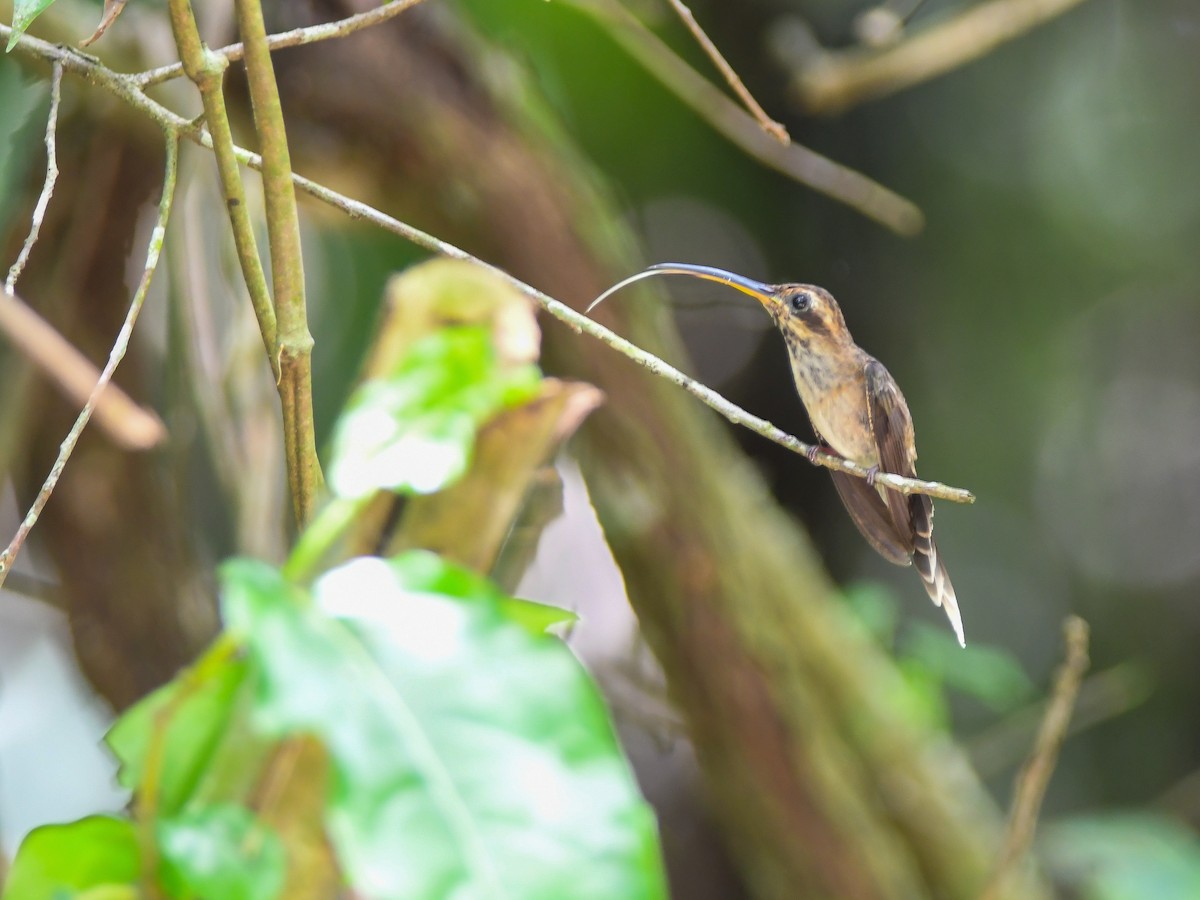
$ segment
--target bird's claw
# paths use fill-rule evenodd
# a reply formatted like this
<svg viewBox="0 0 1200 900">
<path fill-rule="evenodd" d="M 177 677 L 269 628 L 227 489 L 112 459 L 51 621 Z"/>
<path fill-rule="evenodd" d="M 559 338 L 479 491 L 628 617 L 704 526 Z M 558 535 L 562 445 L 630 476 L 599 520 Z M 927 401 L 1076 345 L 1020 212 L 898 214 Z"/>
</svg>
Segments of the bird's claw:
<svg viewBox="0 0 1200 900">
<path fill-rule="evenodd" d="M 873 465 L 868 470 L 865 477 L 866 483 L 868 487 L 874 487 L 875 481 L 880 469 L 880 465 Z"/>
</svg>

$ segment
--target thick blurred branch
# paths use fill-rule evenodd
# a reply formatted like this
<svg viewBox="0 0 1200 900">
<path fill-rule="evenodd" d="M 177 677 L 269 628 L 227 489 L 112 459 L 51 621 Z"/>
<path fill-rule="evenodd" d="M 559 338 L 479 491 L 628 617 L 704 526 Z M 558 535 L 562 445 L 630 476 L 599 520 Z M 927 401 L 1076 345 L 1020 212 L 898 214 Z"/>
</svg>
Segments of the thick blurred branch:
<svg viewBox="0 0 1200 900">
<path fill-rule="evenodd" d="M 21 352 L 50 378 L 73 403 L 80 407 L 84 406 L 101 375 L 101 371 L 55 329 L 17 296 L 6 292 L 0 292 L 0 329 Z M 141 407 L 116 385 L 110 385 L 97 400 L 94 416 L 95 422 L 114 442 L 129 450 L 144 450 L 160 442 L 166 435 L 165 425 L 153 411 Z"/>
<path fill-rule="evenodd" d="M 1021 35 L 1080 4 L 1084 0 L 984 0 L 906 37 L 901 42 L 882 49 L 857 48 L 839 51 L 823 51 L 801 62 L 791 84 L 792 92 L 803 109 L 819 114 L 835 114 L 864 101 L 887 96 L 946 73 L 985 55 L 1000 45 Z"/>
</svg>

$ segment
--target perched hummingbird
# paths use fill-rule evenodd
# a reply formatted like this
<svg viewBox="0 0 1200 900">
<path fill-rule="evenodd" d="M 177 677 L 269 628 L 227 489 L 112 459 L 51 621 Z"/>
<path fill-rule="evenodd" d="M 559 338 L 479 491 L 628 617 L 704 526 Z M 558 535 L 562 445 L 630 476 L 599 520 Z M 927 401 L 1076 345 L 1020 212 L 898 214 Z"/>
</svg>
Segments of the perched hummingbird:
<svg viewBox="0 0 1200 900">
<path fill-rule="evenodd" d="M 753 297 L 766 309 L 782 333 L 788 349 L 795 384 L 819 442 L 841 456 L 872 471 L 865 479 L 831 469 L 835 486 L 854 523 L 871 545 L 888 561 L 898 565 L 915 564 L 931 600 L 945 610 L 961 646 L 966 643 L 955 593 L 932 536 L 933 505 L 930 497 L 920 494 L 906 495 L 875 484 L 874 474 L 880 471 L 915 478 L 916 453 L 912 420 L 906 401 L 886 367 L 855 344 L 837 302 L 824 288 L 805 284 L 769 285 L 716 268 L 686 264 L 657 264 L 612 286 L 589 306 L 588 311 L 616 291 L 637 280 L 655 275 L 680 274 L 717 282 Z"/>
</svg>

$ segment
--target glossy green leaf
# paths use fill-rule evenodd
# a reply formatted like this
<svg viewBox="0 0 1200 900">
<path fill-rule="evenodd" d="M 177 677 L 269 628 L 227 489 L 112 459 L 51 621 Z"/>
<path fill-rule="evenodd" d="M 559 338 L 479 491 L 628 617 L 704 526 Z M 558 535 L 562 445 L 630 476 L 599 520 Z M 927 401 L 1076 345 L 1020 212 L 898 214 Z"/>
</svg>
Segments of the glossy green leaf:
<svg viewBox="0 0 1200 900">
<path fill-rule="evenodd" d="M 523 366 L 511 371 L 497 365 L 488 330 L 477 327 L 445 328 L 413 344 L 391 376 L 366 382 L 352 395 L 335 429 L 328 475 L 331 487 L 341 498 L 359 498 L 381 489 L 431 494 L 461 476 L 469 466 L 477 428 L 498 410 L 532 396 L 540 376 L 535 366 Z"/>
<path fill-rule="evenodd" d="M 665 893 L 653 816 L 638 794 L 595 686 L 562 642 L 511 622 L 493 596 L 475 591 L 481 580 L 422 552 L 392 560 L 357 559 L 323 576 L 307 599 L 264 564 L 236 560 L 223 568 L 223 606 L 229 627 L 245 641 L 260 672 L 256 712 L 261 727 L 273 734 L 314 733 L 327 743 L 336 773 L 328 820 L 331 837 L 350 881 L 367 896 L 411 900 L 452 896 L 506 896 L 532 900 L 663 897 Z"/>
<path fill-rule="evenodd" d="M 135 790 L 142 777 L 145 758 L 155 727 L 167 727 L 165 751 L 159 785 L 159 808 L 162 815 L 169 816 L 179 810 L 194 793 L 227 727 L 233 706 L 246 671 L 245 662 L 226 656 L 214 656 L 211 651 L 198 661 L 195 667 L 146 697 L 124 713 L 107 733 L 106 742 L 122 764 L 117 778 L 124 787 Z M 174 704 L 184 683 L 187 679 L 197 679 L 184 700 L 164 718 L 160 718 L 169 705 Z"/>
<path fill-rule="evenodd" d="M 55 0 L 15 0 L 13 11 L 12 32 L 6 48 L 6 52 L 11 50 L 16 44 L 19 38 L 39 15 L 51 6 Z"/>
<path fill-rule="evenodd" d="M 158 822 L 156 830 L 162 863 L 162 883 L 171 896 L 179 898 L 220 898 L 224 900 L 271 900 L 279 896 L 285 882 L 287 858 L 284 846 L 277 834 L 245 808 L 234 805 L 214 805 Z"/>
<path fill-rule="evenodd" d="M 133 824 L 127 820 L 106 816 L 93 816 L 68 824 L 44 826 L 34 830 L 23 841 L 9 871 L 1 900 L 55 900 L 59 898 L 78 898 L 84 890 L 92 897 L 104 896 L 125 896 L 119 892 L 136 884 L 139 875 L 139 852 Z"/>
</svg>

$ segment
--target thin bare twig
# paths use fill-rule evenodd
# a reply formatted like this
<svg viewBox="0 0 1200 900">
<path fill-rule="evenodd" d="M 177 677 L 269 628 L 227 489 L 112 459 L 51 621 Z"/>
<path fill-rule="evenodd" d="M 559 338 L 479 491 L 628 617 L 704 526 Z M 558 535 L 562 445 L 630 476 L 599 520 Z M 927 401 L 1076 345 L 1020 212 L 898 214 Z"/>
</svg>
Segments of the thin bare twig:
<svg viewBox="0 0 1200 900">
<path fill-rule="evenodd" d="M 423 0 L 392 0 L 379 7 L 332 22 L 271 35 L 267 39 L 270 50 L 300 46 L 325 40 L 347 36 L 365 28 L 381 23 L 418 4 Z M 130 76 L 135 84 L 144 89 L 176 78 L 184 74 L 183 63 L 176 63 Z M 243 58 L 245 51 L 243 43 L 236 43 L 210 52 L 232 62 Z"/>
<path fill-rule="evenodd" d="M 45 142 L 47 157 L 47 169 L 42 189 L 32 215 L 30 230 L 16 260 L 8 272 L 4 287 L 5 294 L 14 295 L 16 283 L 38 238 L 47 207 L 52 196 L 58 173 L 56 153 L 56 132 L 61 93 L 63 66 L 56 62 L 52 67 L 51 86 L 51 100 L 45 135 Z"/>
<path fill-rule="evenodd" d="M 786 128 L 780 123 L 770 118 L 751 94 L 734 70 L 695 19 L 689 7 L 680 0 L 670 0 L 671 5 L 702 48 L 747 109 L 766 132 L 785 145 L 791 142 Z"/>
<path fill-rule="evenodd" d="M 46 321 L 16 295 L 0 291 L 0 329 L 19 350 L 57 385 L 67 398 L 80 407 L 84 405 L 100 375 L 100 370 Z M 165 426 L 155 413 L 140 406 L 116 385 L 111 385 L 99 399 L 94 415 L 96 424 L 118 445 L 131 450 L 144 450 L 157 444 L 167 436 Z"/>
<path fill-rule="evenodd" d="M 688 391 L 727 419 L 806 457 L 814 448 L 753 415 L 649 353 L 560 302 L 461 249 L 309 179 L 293 174 L 293 180 L 299 189 L 357 219 L 368 221 L 434 253 L 473 262 L 494 272 L 550 314 L 577 331 L 585 333 Z M 21 53 L 50 61 L 62 60 L 67 71 L 78 74 L 115 94 L 166 128 L 178 129 L 182 136 L 212 150 L 212 139 L 208 132 L 146 96 L 124 77 L 89 59 L 64 48 L 22 34 L 14 48 Z M 938 483 L 879 473 L 874 481 L 905 494 L 920 493 L 954 502 L 974 503 L 972 492 Z M 838 457 L 819 452 L 814 454 L 814 464 L 866 478 L 869 470 Z M 255 169 L 262 167 L 259 156 L 239 147 L 233 147 L 237 160 Z M 0 39 L 6 39 L 11 29 L 0 24 Z"/>
<path fill-rule="evenodd" d="M 1041 805 L 1063 743 L 1067 734 L 1076 698 L 1089 663 L 1088 649 L 1089 631 L 1086 621 L 1076 616 L 1069 616 L 1064 624 L 1065 659 L 1055 676 L 1051 700 L 1036 739 L 1033 751 L 1017 776 L 1016 793 L 1011 810 L 1004 845 L 997 868 L 981 896 L 981 900 L 991 900 L 1000 896 L 1027 852 L 1033 838 Z"/>
<path fill-rule="evenodd" d="M 924 216 L 915 204 L 862 174 L 839 164 L 798 143 L 790 142 L 785 146 L 763 132 L 752 116 L 681 59 L 649 29 L 621 5 L 610 0 L 566 0 L 606 25 L 614 39 L 653 76 L 716 131 L 759 162 L 852 208 L 899 234 L 910 236 L 920 232 L 924 225 Z"/>
<path fill-rule="evenodd" d="M 149 241 L 144 269 L 123 324 L 110 352 L 109 358 L 91 394 L 61 446 L 58 457 L 26 516 L 9 545 L 0 556 L 0 586 L 4 580 L 29 533 L 36 523 L 46 503 L 49 499 L 84 429 L 90 420 L 99 399 L 127 351 L 133 328 L 143 305 L 160 256 L 173 199 L 177 176 L 179 134 L 172 126 L 164 125 L 166 136 L 166 154 L 164 180 L 157 218 Z"/>
<path fill-rule="evenodd" d="M 810 64 L 801 66 L 792 81 L 791 88 L 801 106 L 812 113 L 835 114 L 864 101 L 890 95 L 964 65 L 1083 2 L 1079 0 L 985 0 L 883 49 L 860 49 L 821 52 Z"/>
</svg>

